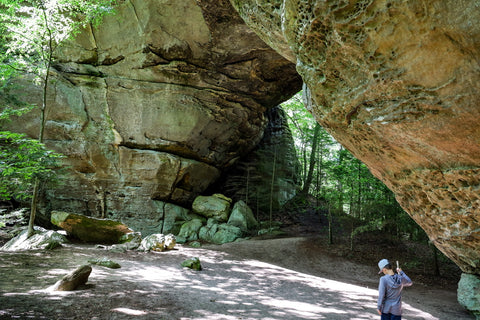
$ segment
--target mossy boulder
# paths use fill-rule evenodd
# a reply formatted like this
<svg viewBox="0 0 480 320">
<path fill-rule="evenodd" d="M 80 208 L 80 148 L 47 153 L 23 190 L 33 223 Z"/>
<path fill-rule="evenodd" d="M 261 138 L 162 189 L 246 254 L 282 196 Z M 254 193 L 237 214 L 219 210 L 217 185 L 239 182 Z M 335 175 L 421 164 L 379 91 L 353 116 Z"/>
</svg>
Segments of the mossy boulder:
<svg viewBox="0 0 480 320">
<path fill-rule="evenodd" d="M 238 227 L 224 223 L 220 224 L 214 219 L 212 218 L 208 220 L 207 225 L 202 227 L 199 231 L 199 237 L 201 240 L 217 244 L 222 244 L 235 241 L 236 239 L 241 238 L 243 234 L 242 230 Z"/>
<path fill-rule="evenodd" d="M 179 233 L 177 238 L 177 242 L 182 243 L 189 241 L 199 240 L 198 239 L 198 233 L 200 229 L 203 225 L 203 221 L 199 219 L 194 219 L 189 221 L 188 221 L 182 225 Z"/>
<path fill-rule="evenodd" d="M 89 217 L 82 215 L 59 211 L 52 211 L 51 216 L 51 222 L 55 225 L 67 231 L 68 235 L 81 241 L 91 243 L 114 244 L 123 242 L 126 234 L 133 232 L 129 227 L 118 221 L 106 219 L 101 219 Z"/>
<path fill-rule="evenodd" d="M 258 228 L 259 224 L 255 218 L 252 211 L 244 201 L 240 200 L 241 201 L 236 202 L 233 208 L 227 223 L 230 225 L 238 227 L 245 232 Z"/>
<path fill-rule="evenodd" d="M 480 278 L 478 275 L 470 274 L 463 273 L 460 280 L 458 284 L 458 294 L 457 298 L 459 303 L 464 307 L 475 315 L 476 319 L 480 319 Z"/>
<path fill-rule="evenodd" d="M 202 268 L 200 260 L 198 257 L 193 257 L 182 262 L 181 265 L 183 267 L 189 268 L 193 270 L 200 271 L 202 270 Z"/>
<path fill-rule="evenodd" d="M 231 209 L 231 205 L 232 201 L 231 199 L 220 194 L 215 194 L 211 196 L 198 196 L 194 201 L 192 205 L 192 210 L 196 213 L 207 218 L 214 218 L 219 221 L 224 222 L 228 220 Z"/>
</svg>

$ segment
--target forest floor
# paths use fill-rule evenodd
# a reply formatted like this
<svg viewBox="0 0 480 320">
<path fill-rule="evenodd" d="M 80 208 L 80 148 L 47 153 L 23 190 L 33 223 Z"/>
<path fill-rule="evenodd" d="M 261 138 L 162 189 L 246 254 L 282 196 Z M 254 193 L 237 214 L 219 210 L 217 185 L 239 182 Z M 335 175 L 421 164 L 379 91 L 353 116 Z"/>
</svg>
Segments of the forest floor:
<svg viewBox="0 0 480 320">
<path fill-rule="evenodd" d="M 0 252 L 0 319 L 99 319 L 261 319 L 265 320 L 282 319 L 379 319 L 376 310 L 377 287 L 379 278 L 377 264 L 379 259 L 384 258 L 400 260 L 404 270 L 413 279 L 414 285 L 405 289 L 403 297 L 405 320 L 424 320 L 474 319 L 456 301 L 456 286 L 461 272 L 452 263 L 441 259 L 440 276 L 435 276 L 431 269 L 429 246 L 405 242 L 385 241 L 371 235 L 359 238 L 351 251 L 347 240 L 338 239 L 329 246 L 324 232 L 319 232 L 317 218 L 312 215 L 297 223 L 292 223 L 285 228 L 285 236 L 278 238 L 259 237 L 222 245 L 204 245 L 200 249 L 178 244 L 174 250 L 159 253 L 130 251 L 123 253 L 114 253 L 92 245 L 70 244 L 58 249 L 23 252 Z M 92 258 L 107 258 L 120 263 L 121 269 L 110 269 L 94 265 L 87 284 L 79 290 L 68 292 L 53 292 L 46 290 L 64 275 L 69 273 Z M 197 271 L 181 267 L 181 262 L 192 257 L 200 258 L 203 270 Z"/>
</svg>

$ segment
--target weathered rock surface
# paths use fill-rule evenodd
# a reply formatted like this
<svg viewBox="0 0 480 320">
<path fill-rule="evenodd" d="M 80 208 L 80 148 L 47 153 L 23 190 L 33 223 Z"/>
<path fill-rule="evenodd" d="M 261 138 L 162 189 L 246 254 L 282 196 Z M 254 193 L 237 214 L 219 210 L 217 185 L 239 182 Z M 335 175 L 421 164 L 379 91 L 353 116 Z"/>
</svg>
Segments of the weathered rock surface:
<svg viewBox="0 0 480 320">
<path fill-rule="evenodd" d="M 166 250 L 171 250 L 175 247 L 176 243 L 176 239 L 174 235 L 170 234 L 166 235 L 162 234 L 151 234 L 146 237 L 142 240 L 140 245 L 139 250 L 148 251 L 153 251 L 162 252 Z"/>
<path fill-rule="evenodd" d="M 51 230 L 47 230 L 43 228 L 35 226 L 34 229 L 34 234 L 29 238 L 27 238 L 28 230 L 24 230 L 17 236 L 11 239 L 0 248 L 0 250 L 9 251 L 27 250 L 46 249 L 53 249 L 60 246 L 64 243 L 69 243 L 68 239 L 63 235 L 55 231 Z"/>
<path fill-rule="evenodd" d="M 459 303 L 468 310 L 472 312 L 478 320 L 480 317 L 480 277 L 475 275 L 463 273 L 458 285 L 458 294 L 457 298 Z"/>
<path fill-rule="evenodd" d="M 259 225 L 253 214 L 252 210 L 247 205 L 244 201 L 240 200 L 234 204 L 233 208 L 229 217 L 227 224 L 238 227 L 244 232 L 256 229 Z"/>
<path fill-rule="evenodd" d="M 177 241 L 180 243 L 185 243 L 183 242 L 198 240 L 198 233 L 200 229 L 201 229 L 203 225 L 203 221 L 200 219 L 193 219 L 183 224 L 182 224 L 181 228 L 177 237 Z"/>
<path fill-rule="evenodd" d="M 245 202 L 239 201 L 234 204 L 233 209 L 231 209 L 231 199 L 221 194 L 215 194 L 211 196 L 198 196 L 194 201 L 192 205 L 192 210 L 199 214 L 188 214 L 183 222 L 176 238 L 177 242 L 182 243 L 199 240 L 217 244 L 221 244 L 235 241 L 235 240 L 255 231 L 259 225 L 250 209 Z"/>
<path fill-rule="evenodd" d="M 221 222 L 225 222 L 228 220 L 231 210 L 231 199 L 220 194 L 215 194 L 211 196 L 200 196 L 196 197 L 192 205 L 192 210 L 196 213 L 204 217 L 209 218 L 213 218 Z"/>
<path fill-rule="evenodd" d="M 198 232 L 198 238 L 204 241 L 216 244 L 222 244 L 232 242 L 241 237 L 245 234 L 244 233 L 241 228 L 236 226 L 225 223 L 219 223 L 217 219 L 212 218 L 208 220 L 206 225 L 202 226 Z"/>
<path fill-rule="evenodd" d="M 91 275 L 92 267 L 89 265 L 82 265 L 72 272 L 64 277 L 48 289 L 54 291 L 72 291 L 83 285 L 87 283 L 90 273 Z"/>
<path fill-rule="evenodd" d="M 255 33 L 251 31 L 227 1 L 173 1 L 134 0 L 120 3 L 116 15 L 106 18 L 97 30 L 88 29 L 78 35 L 75 41 L 62 48 L 51 75 L 52 80 L 48 96 L 49 114 L 46 125 L 46 144 L 65 154 L 69 173 L 63 185 L 44 191 L 42 207 L 81 213 L 90 216 L 158 220 L 165 202 L 189 206 L 195 197 L 202 192 L 220 176 L 221 171 L 253 148 L 262 137 L 266 124 L 265 111 L 289 97 L 300 89 L 301 81 L 294 65 L 266 45 Z M 38 115 L 34 112 L 12 123 L 13 128 L 20 128 L 34 138 L 38 133 Z M 40 101 L 41 89 L 29 87 L 27 99 L 33 103 Z"/>
<path fill-rule="evenodd" d="M 149 207 L 145 208 L 142 207 L 138 208 L 139 215 L 130 214 L 126 215 L 120 211 L 108 215 L 111 219 L 120 220 L 130 227 L 132 229 L 139 232 L 144 236 L 157 233 L 161 233 L 165 234 L 172 233 L 177 234 L 183 221 L 187 221 L 193 219 L 194 217 L 187 208 L 164 201 L 154 201 L 150 202 L 154 205 L 154 209 Z"/>
<path fill-rule="evenodd" d="M 141 244 L 142 240 L 142 234 L 139 232 L 131 232 L 121 236 L 119 244 L 114 244 L 110 246 L 104 247 L 106 246 L 99 245 L 99 246 L 109 250 L 109 251 L 116 252 L 125 252 L 129 250 L 134 250 L 138 248 Z"/>
<path fill-rule="evenodd" d="M 202 269 L 201 263 L 199 258 L 197 257 L 193 257 L 182 262 L 181 265 L 183 267 L 189 268 L 196 271 L 201 271 Z"/>
<path fill-rule="evenodd" d="M 257 211 L 257 215 L 262 212 L 269 212 L 271 198 L 273 210 L 278 209 L 289 200 L 295 196 L 299 183 L 298 179 L 300 170 L 293 139 L 288 123 L 286 114 L 279 105 L 268 110 L 266 114 L 268 121 L 263 138 L 255 149 L 246 156 L 241 158 L 234 167 L 230 168 L 220 183 L 220 190 L 235 201 L 244 200 Z M 274 188 L 272 194 L 272 174 L 274 181 Z"/>
<path fill-rule="evenodd" d="M 101 219 L 93 218 L 78 214 L 74 214 L 60 211 L 52 211 L 51 216 L 51 220 L 53 224 L 67 231 L 68 235 L 85 242 L 92 243 L 112 244 L 119 243 L 126 240 L 125 235 L 134 232 L 129 227 L 120 222 L 108 219 Z"/>
<path fill-rule="evenodd" d="M 365 0 L 359 1 L 304 1 L 294 0 L 256 1 L 231 0 L 246 22 L 264 39 L 268 39 L 270 45 L 297 64 L 297 69 L 306 83 L 310 109 L 320 123 L 342 144 L 369 167 L 373 174 L 386 183 L 395 193 L 400 204 L 427 233 L 436 246 L 468 273 L 480 274 L 480 261 L 478 252 L 480 245 L 480 91 L 479 57 L 480 53 L 480 12 L 477 1 L 470 0 L 452 1 L 435 0 L 406 2 Z"/>
</svg>

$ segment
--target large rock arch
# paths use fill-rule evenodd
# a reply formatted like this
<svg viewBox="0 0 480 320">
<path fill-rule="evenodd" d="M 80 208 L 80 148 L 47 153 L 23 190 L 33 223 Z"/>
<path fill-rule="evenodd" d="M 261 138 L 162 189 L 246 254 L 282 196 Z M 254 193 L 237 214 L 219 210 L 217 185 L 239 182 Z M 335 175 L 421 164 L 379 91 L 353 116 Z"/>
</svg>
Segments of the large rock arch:
<svg viewBox="0 0 480 320">
<path fill-rule="evenodd" d="M 426 231 L 433 242 L 465 272 L 480 275 L 480 74 L 479 70 L 480 44 L 480 12 L 477 2 L 472 0 L 450 1 L 431 0 L 421 1 L 383 1 L 369 0 L 347 1 L 319 1 L 279 0 L 273 1 L 231 1 L 244 19 L 259 35 L 282 55 L 296 64 L 298 70 L 309 89 L 313 112 L 317 120 L 340 142 L 367 165 L 371 171 L 394 191 L 400 204 Z"/>
</svg>

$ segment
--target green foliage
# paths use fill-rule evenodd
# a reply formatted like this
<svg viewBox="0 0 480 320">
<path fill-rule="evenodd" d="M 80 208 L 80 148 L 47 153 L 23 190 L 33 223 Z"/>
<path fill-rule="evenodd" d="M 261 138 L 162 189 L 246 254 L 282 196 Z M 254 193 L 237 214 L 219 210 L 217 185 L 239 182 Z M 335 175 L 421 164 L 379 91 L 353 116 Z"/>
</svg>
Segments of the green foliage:
<svg viewBox="0 0 480 320">
<path fill-rule="evenodd" d="M 40 181 L 51 180 L 54 175 L 53 168 L 58 165 L 59 154 L 47 150 L 42 143 L 43 141 L 47 110 L 47 90 L 49 83 L 50 70 L 58 47 L 68 39 L 76 35 L 83 28 L 89 24 L 97 25 L 105 15 L 112 13 L 115 0 L 0 0 L 0 110 L 0 120 L 6 121 L 13 115 L 18 116 L 32 107 L 23 102 L 24 98 L 12 93 L 15 88 L 14 83 L 16 79 L 26 74 L 34 77 L 34 84 L 40 85 L 43 93 L 40 106 L 40 124 L 38 142 L 21 135 L 5 131 L 0 132 L 0 199 L 18 198 L 22 199 L 29 198 L 32 193 L 32 204 L 29 227 L 29 235 L 33 235 L 33 222 L 35 218 L 36 204 Z"/>
<path fill-rule="evenodd" d="M 2 32 L 0 43 L 3 52 L 2 67 L 1 72 L 7 66 L 14 69 L 32 73 L 38 76 L 37 80 L 41 82 L 48 71 L 54 54 L 58 46 L 75 35 L 88 24 L 98 25 L 104 16 L 112 13 L 115 0 L 16 0 L 0 0 L 0 28 Z"/>
<path fill-rule="evenodd" d="M 312 193 L 320 196 L 325 189 L 321 186 L 325 186 L 328 183 L 326 175 L 329 173 L 324 169 L 332 166 L 332 154 L 339 145 L 335 141 L 326 130 L 318 125 L 311 114 L 305 108 L 301 100 L 301 92 L 282 105 L 282 107 L 288 115 L 289 123 L 294 139 L 295 144 L 301 165 L 301 176 L 302 188 L 305 193 Z"/>
<path fill-rule="evenodd" d="M 0 200 L 8 200 L 12 198 L 23 200 L 31 197 L 31 191 L 34 180 L 38 178 L 42 181 L 51 180 L 55 175 L 53 169 L 59 166 L 60 154 L 50 151 L 42 144 L 36 140 L 28 138 L 24 134 L 20 134 L 4 131 L 0 133 Z"/>
<path fill-rule="evenodd" d="M 320 127 L 316 134 L 317 124 L 313 117 L 304 106 L 300 93 L 281 105 L 289 117 L 289 124 L 293 134 L 302 169 L 302 177 L 303 189 L 316 198 L 329 204 L 329 212 L 345 225 L 349 225 L 352 244 L 355 236 L 361 233 L 377 230 L 387 232 L 397 237 L 406 236 L 416 240 L 422 240 L 425 234 L 396 201 L 394 195 L 381 181 L 374 177 L 366 166 L 334 140 L 324 128 Z M 310 186 L 309 175 L 313 176 Z"/>
</svg>

